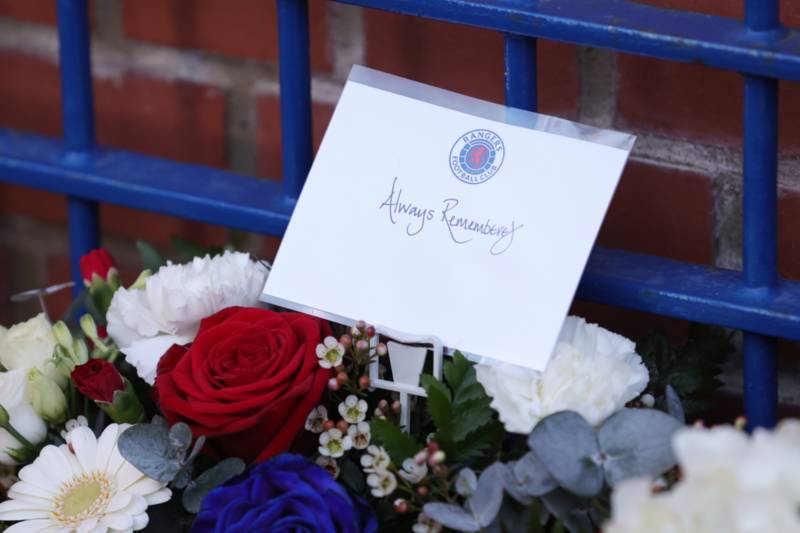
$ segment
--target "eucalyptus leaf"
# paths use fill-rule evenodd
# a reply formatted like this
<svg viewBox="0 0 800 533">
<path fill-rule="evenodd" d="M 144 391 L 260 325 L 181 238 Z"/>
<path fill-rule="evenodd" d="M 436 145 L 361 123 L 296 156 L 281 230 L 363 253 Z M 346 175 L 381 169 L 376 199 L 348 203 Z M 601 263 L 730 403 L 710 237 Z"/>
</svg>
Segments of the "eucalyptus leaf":
<svg viewBox="0 0 800 533">
<path fill-rule="evenodd" d="M 200 435 L 196 440 L 189 455 L 184 462 L 187 464 L 191 464 L 200 452 L 202 449 L 206 441 L 206 437 L 204 435 Z"/>
<path fill-rule="evenodd" d="M 449 529 L 465 532 L 479 532 L 482 528 L 478 522 L 471 514 L 461 507 L 452 504 L 436 502 L 424 504 L 423 512 L 433 519 Z"/>
<path fill-rule="evenodd" d="M 194 482 L 184 491 L 182 501 L 185 509 L 192 513 L 198 513 L 204 497 L 214 488 L 232 478 L 244 472 L 246 465 L 241 459 L 235 458 L 226 458 L 196 478 Z"/>
<path fill-rule="evenodd" d="M 551 491 L 557 487 L 558 483 L 538 457 L 532 451 L 516 461 L 508 464 L 503 472 L 504 488 L 514 499 L 523 504 L 528 505 L 534 497 L 538 497 Z"/>
<path fill-rule="evenodd" d="M 134 466 L 146 475 L 158 481 L 165 482 L 171 482 L 181 468 L 181 464 L 177 457 L 175 449 L 171 444 L 168 430 L 164 427 L 152 424 L 137 424 L 124 431 L 120 436 L 118 442 L 118 448 L 121 455 Z"/>
<path fill-rule="evenodd" d="M 454 483 L 456 492 L 463 497 L 468 497 L 476 491 L 478 479 L 474 471 L 470 468 L 466 467 L 461 469 L 456 476 Z"/>
<path fill-rule="evenodd" d="M 169 431 L 169 437 L 171 445 L 174 447 L 179 458 L 183 459 L 187 450 L 191 444 L 192 440 L 192 432 L 188 425 L 182 422 L 179 422 L 171 427 Z"/>
<path fill-rule="evenodd" d="M 607 418 L 597 431 L 597 439 L 604 456 L 603 467 L 608 484 L 612 487 L 624 479 L 637 476 L 654 476 L 659 475 L 676 464 L 671 445 L 672 434 L 684 425 L 673 417 L 661 411 L 653 409 L 624 409 Z"/>
<path fill-rule="evenodd" d="M 503 499 L 503 486 L 502 471 L 505 466 L 501 463 L 494 463 L 484 470 L 479 477 L 476 488 L 466 503 L 466 508 L 471 511 L 475 519 L 482 528 L 486 527 L 492 523 L 499 512 Z"/>
<path fill-rule="evenodd" d="M 551 474 L 562 487 L 580 496 L 593 496 L 601 491 L 603 484 L 603 471 L 600 464 L 600 447 L 592 427 L 581 415 L 571 411 L 562 411 L 546 417 L 537 423 L 528 440 L 529 446 Z"/>
<path fill-rule="evenodd" d="M 667 412 L 680 422 L 681 424 L 685 424 L 685 412 L 680 398 L 674 388 L 668 384 L 665 389 L 665 400 Z"/>
</svg>

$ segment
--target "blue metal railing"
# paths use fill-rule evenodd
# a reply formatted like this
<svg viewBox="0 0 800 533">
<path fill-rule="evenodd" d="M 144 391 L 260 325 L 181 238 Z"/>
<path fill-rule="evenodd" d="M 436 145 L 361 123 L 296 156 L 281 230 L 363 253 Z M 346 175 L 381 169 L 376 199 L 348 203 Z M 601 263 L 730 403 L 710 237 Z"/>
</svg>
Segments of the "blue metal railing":
<svg viewBox="0 0 800 533">
<path fill-rule="evenodd" d="M 752 426 L 773 426 L 778 405 L 774 337 L 800 340 L 800 283 L 776 278 L 777 135 L 777 79 L 800 80 L 800 32 L 779 26 L 778 0 L 746 0 L 745 20 L 663 9 L 621 0 L 340 0 L 346 3 L 496 30 L 505 33 L 506 103 L 511 106 L 536 110 L 536 38 L 544 38 L 683 62 L 693 62 L 744 73 L 744 267 L 742 272 L 709 268 L 651 256 L 598 248 L 593 253 L 578 291 L 579 298 L 743 330 L 745 410 Z M 79 283 L 78 258 L 99 243 L 98 200 L 273 235 L 282 235 L 312 159 L 308 11 L 307 0 L 278 0 L 281 119 L 284 174 L 282 183 L 258 180 L 219 170 L 95 146 L 86 0 L 58 0 L 64 140 L 56 140 L 0 129 L 0 180 L 67 194 L 69 201 L 71 256 L 74 277 Z"/>
</svg>

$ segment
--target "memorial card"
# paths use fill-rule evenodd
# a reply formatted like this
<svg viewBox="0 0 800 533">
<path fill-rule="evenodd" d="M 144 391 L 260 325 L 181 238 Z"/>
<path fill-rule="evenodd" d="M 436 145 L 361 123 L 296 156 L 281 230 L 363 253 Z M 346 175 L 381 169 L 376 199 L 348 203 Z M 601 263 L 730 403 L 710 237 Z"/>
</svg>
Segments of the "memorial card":
<svg viewBox="0 0 800 533">
<path fill-rule="evenodd" d="M 436 335 L 449 350 L 457 349 L 476 358 L 488 358 L 542 370 L 551 353 L 634 140 L 632 136 L 494 104 L 357 66 L 351 72 L 288 226 L 262 296 L 263 301 L 348 323 L 362 319 L 403 332 Z"/>
</svg>

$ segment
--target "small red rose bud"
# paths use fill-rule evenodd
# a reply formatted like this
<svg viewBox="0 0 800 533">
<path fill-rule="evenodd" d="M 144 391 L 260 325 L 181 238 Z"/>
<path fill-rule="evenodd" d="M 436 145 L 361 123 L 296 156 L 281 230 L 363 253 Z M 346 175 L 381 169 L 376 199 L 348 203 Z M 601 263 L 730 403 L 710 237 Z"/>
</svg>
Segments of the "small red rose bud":
<svg viewBox="0 0 800 533">
<path fill-rule="evenodd" d="M 335 377 L 328 379 L 328 389 L 332 391 L 337 391 L 340 387 L 338 382 L 336 378 Z"/>
<path fill-rule="evenodd" d="M 439 450 L 439 446 L 435 441 L 431 441 L 427 443 L 427 448 L 429 453 L 433 454 Z"/>
<path fill-rule="evenodd" d="M 428 487 L 424 486 L 418 486 L 416 490 L 417 495 L 421 498 L 423 498 L 423 499 L 427 497 L 429 493 L 429 491 Z"/>
<path fill-rule="evenodd" d="M 372 326 L 368 326 L 366 329 L 366 334 L 367 338 L 371 338 L 375 336 L 376 332 L 375 328 Z"/>
<path fill-rule="evenodd" d="M 323 426 L 324 431 L 329 431 L 329 430 L 334 428 L 335 427 L 335 423 L 331 420 L 330 421 L 329 419 L 324 421 Z"/>
<path fill-rule="evenodd" d="M 402 407 L 400 402 L 396 400 L 392 403 L 391 408 L 394 413 L 398 414 L 402 411 L 401 410 Z"/>
<path fill-rule="evenodd" d="M 109 271 L 115 267 L 115 263 L 108 251 L 103 248 L 99 248 L 91 251 L 81 257 L 79 262 L 82 278 L 86 284 L 90 284 L 95 275 L 104 280 L 106 279 Z"/>
<path fill-rule="evenodd" d="M 340 371 L 336 376 L 336 380 L 339 386 L 343 386 L 349 380 L 349 376 L 344 372 Z"/>
<path fill-rule="evenodd" d="M 409 506 L 406 500 L 401 498 L 394 501 L 394 510 L 399 514 L 406 514 L 409 510 Z"/>
<path fill-rule="evenodd" d="M 347 422 L 343 420 L 341 420 L 336 423 L 336 428 L 342 432 L 344 434 L 346 434 L 349 426 Z"/>
<path fill-rule="evenodd" d="M 365 375 L 364 375 L 359 378 L 359 386 L 361 390 L 367 389 L 370 385 L 371 382 L 369 377 Z"/>
<path fill-rule="evenodd" d="M 383 343 L 378 343 L 376 347 L 376 353 L 380 356 L 384 356 L 388 353 L 387 346 Z"/>
<path fill-rule="evenodd" d="M 368 350 L 369 346 L 368 342 L 366 340 L 362 339 L 356 342 L 356 349 L 361 352 L 365 352 Z"/>
<path fill-rule="evenodd" d="M 340 337 L 339 341 L 346 349 L 350 347 L 352 343 L 352 338 L 349 334 L 344 334 Z"/>
<path fill-rule="evenodd" d="M 356 322 L 355 326 L 360 332 L 364 332 L 367 327 L 367 326 L 364 320 L 360 320 Z"/>
</svg>

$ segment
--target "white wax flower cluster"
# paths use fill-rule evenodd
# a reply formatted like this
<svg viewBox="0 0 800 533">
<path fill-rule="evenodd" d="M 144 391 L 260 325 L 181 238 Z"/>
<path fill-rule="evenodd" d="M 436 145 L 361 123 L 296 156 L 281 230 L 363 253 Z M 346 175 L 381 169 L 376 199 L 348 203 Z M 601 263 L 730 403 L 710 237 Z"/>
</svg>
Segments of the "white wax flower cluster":
<svg viewBox="0 0 800 533">
<path fill-rule="evenodd" d="M 227 307 L 257 305 L 269 270 L 261 263 L 251 260 L 249 254 L 227 251 L 223 254 L 213 257 L 195 258 L 187 264 L 168 264 L 146 279 L 143 287 L 116 290 L 107 314 L 108 333 L 126 356 L 127 361 L 135 366 L 140 377 L 150 384 L 154 384 L 158 360 L 174 344 L 187 344 L 195 338 L 201 320 Z"/>
<path fill-rule="evenodd" d="M 635 344 L 628 339 L 594 324 L 589 324 L 582 318 L 570 316 L 564 322 L 557 344 L 545 370 L 541 372 L 501 363 L 483 363 L 476 366 L 477 378 L 492 399 L 492 407 L 496 410 L 507 431 L 527 435 L 541 419 L 556 412 L 570 410 L 579 413 L 592 425 L 597 425 L 642 392 L 647 385 L 649 377 L 647 369 L 635 349 Z"/>
<path fill-rule="evenodd" d="M 673 439 L 673 447 L 684 476 L 670 491 L 652 494 L 650 479 L 629 479 L 618 486 L 612 496 L 612 518 L 603 529 L 605 533 L 630 533 L 646 531 L 650 533 L 746 533 L 767 532 L 800 533 L 800 420 L 786 420 L 774 432 L 758 429 L 750 436 L 730 426 L 710 428 L 685 428 L 676 433 Z"/>
</svg>

